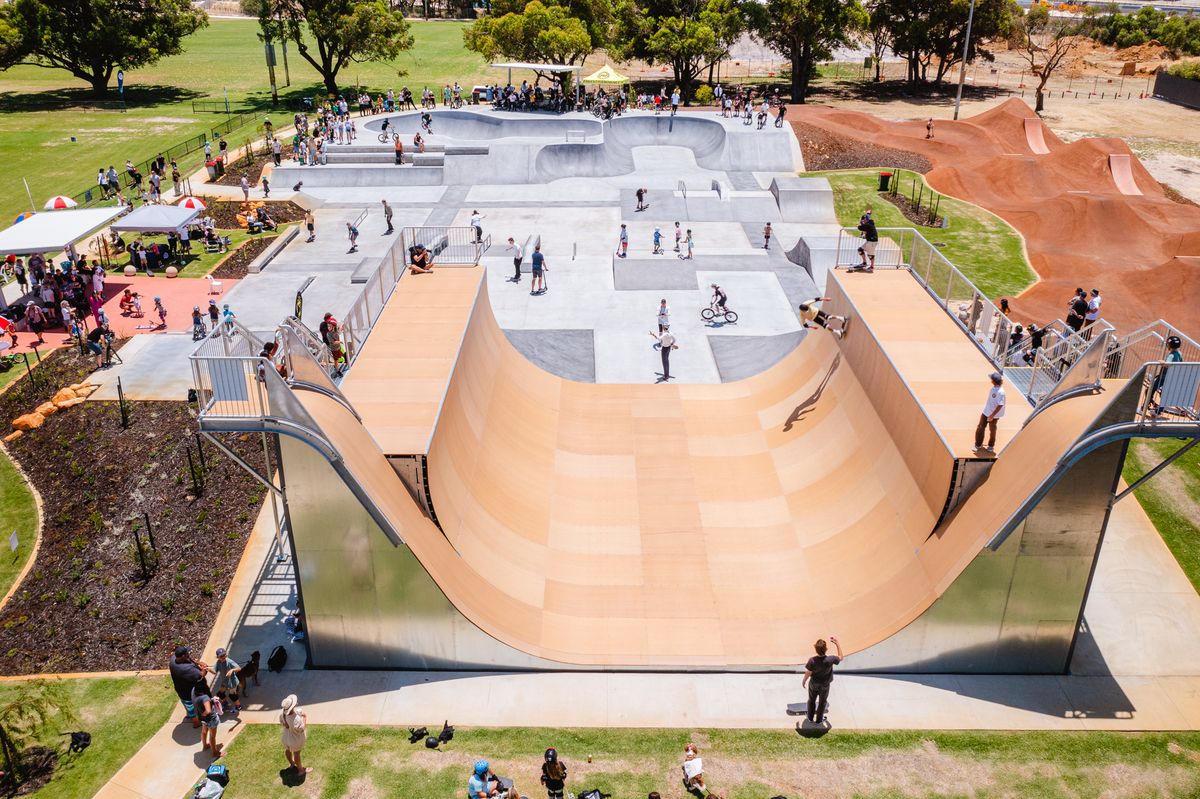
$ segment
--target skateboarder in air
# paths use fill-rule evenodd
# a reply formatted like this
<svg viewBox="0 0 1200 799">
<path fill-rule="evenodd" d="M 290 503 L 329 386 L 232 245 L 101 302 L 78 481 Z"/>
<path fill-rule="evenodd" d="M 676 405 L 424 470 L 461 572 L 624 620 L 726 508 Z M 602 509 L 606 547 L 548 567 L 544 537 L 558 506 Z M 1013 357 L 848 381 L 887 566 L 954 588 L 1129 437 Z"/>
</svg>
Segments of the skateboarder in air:
<svg viewBox="0 0 1200 799">
<path fill-rule="evenodd" d="M 803 327 L 807 329 L 820 327 L 828 330 L 840 339 L 844 337 L 847 321 L 845 317 L 827 314 L 826 312 L 815 307 L 818 302 L 830 301 L 830 297 L 818 297 L 799 305 L 799 317 Z M 838 329 L 834 329 L 829 326 L 830 320 L 838 320 L 840 324 Z"/>
</svg>

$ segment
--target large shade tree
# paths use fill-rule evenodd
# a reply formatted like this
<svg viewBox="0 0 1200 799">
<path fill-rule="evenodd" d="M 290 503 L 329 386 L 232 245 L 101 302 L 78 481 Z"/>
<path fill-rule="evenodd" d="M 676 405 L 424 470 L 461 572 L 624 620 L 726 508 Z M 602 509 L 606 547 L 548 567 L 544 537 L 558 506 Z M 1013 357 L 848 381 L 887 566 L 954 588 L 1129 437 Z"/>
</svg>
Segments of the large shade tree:
<svg viewBox="0 0 1200 799">
<path fill-rule="evenodd" d="M 640 58 L 651 64 L 668 65 L 672 71 L 674 84 L 679 87 L 685 99 L 691 97 L 701 75 L 728 55 L 730 47 L 748 28 L 751 17 L 750 8 L 740 0 L 638 0 L 623 0 L 617 11 L 619 33 L 610 53 L 621 59 Z"/>
<path fill-rule="evenodd" d="M 929 71 L 933 66 L 932 80 L 939 83 L 962 58 L 970 5 L 970 0 L 878 0 L 873 7 L 874 22 L 884 27 L 890 35 L 893 51 L 907 62 L 907 79 L 914 83 L 931 79 Z M 986 47 L 987 41 L 1009 35 L 1013 18 L 1021 13 L 1014 0 L 977 0 L 967 56 L 968 62 L 979 57 L 991 60 L 992 55 Z"/>
<path fill-rule="evenodd" d="M 181 53 L 183 39 L 208 23 L 207 15 L 187 0 L 16 0 L 0 7 L 0 69 L 22 63 L 65 71 L 90 84 L 96 97 L 107 95 L 112 76 L 119 70 L 129 70 L 153 64 L 163 57 Z"/>
<path fill-rule="evenodd" d="M 857 0 L 767 0 L 760 13 L 756 15 L 755 26 L 757 36 L 788 59 L 791 65 L 791 95 L 794 102 L 804 102 L 817 62 L 831 57 L 835 48 L 850 44 L 854 36 L 866 26 L 866 13 Z"/>
<path fill-rule="evenodd" d="M 293 42 L 300 55 L 317 71 L 330 95 L 338 93 L 337 74 L 351 63 L 390 62 L 414 45 L 410 27 L 401 10 L 391 7 L 383 0 L 262 0 L 268 7 L 260 13 L 260 20 L 271 19 L 276 21 L 272 28 L 264 27 L 264 34 L 270 36 L 272 32 Z"/>
<path fill-rule="evenodd" d="M 463 29 L 463 37 L 466 47 L 491 60 L 500 57 L 530 63 L 578 64 L 598 46 L 582 20 L 573 16 L 568 8 L 533 0 L 519 10 L 512 10 L 500 16 L 488 16 Z"/>
</svg>

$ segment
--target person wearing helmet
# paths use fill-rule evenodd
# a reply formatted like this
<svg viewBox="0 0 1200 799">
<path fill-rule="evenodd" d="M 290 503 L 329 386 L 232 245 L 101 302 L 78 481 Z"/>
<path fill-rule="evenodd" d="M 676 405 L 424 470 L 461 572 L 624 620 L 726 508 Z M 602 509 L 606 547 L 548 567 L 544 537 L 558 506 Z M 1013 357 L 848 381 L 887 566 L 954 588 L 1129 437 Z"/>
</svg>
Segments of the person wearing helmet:
<svg viewBox="0 0 1200 799">
<path fill-rule="evenodd" d="M 567 774 L 567 767 L 559 758 L 556 748 L 551 747 L 546 750 L 544 756 L 544 763 L 542 769 L 541 782 L 547 790 L 548 799 L 564 799 L 565 781 Z"/>
<path fill-rule="evenodd" d="M 204 316 L 199 306 L 194 306 L 192 314 L 193 330 L 193 341 L 203 339 L 207 334 L 207 329 L 204 322 Z"/>
<path fill-rule="evenodd" d="M 1164 384 L 1166 375 L 1169 367 L 1164 366 L 1159 369 L 1159 373 L 1154 380 L 1150 393 L 1149 413 L 1156 416 L 1162 413 L 1162 409 L 1159 403 L 1159 394 Z M 1172 335 L 1167 338 L 1166 344 L 1168 350 L 1163 360 L 1169 363 L 1178 363 L 1184 360 L 1181 352 L 1182 340 L 1177 335 Z"/>
<path fill-rule="evenodd" d="M 468 799 L 516 799 L 519 795 L 516 791 L 512 780 L 496 776 L 490 767 L 490 763 L 486 760 L 479 760 L 474 765 L 473 772 L 468 781 Z"/>
<path fill-rule="evenodd" d="M 165 329 L 167 326 L 167 312 L 162 302 L 161 297 L 155 295 L 154 300 L 154 309 L 159 319 L 159 327 Z"/>
</svg>

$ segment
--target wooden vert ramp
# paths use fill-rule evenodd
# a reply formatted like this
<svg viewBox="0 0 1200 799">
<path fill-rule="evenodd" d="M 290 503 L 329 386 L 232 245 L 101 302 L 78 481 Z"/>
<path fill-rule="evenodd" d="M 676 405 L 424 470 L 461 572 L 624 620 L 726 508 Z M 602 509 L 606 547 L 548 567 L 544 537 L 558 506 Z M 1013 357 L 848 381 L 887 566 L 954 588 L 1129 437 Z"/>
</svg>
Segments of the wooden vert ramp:
<svg viewBox="0 0 1200 799">
<path fill-rule="evenodd" d="M 832 336 L 815 332 L 771 370 L 743 381 L 718 385 L 598 385 L 577 383 L 543 372 L 513 348 L 493 317 L 484 281 L 470 318 L 428 454 L 428 488 L 441 530 L 423 514 L 365 428 L 345 408 L 327 396 L 298 392 L 316 424 L 340 455 L 347 477 L 371 497 L 385 523 L 401 538 L 455 609 L 486 635 L 523 654 L 557 663 L 593 667 L 764 668 L 802 663 L 814 638 L 834 631 L 852 653 L 879 644 L 916 619 L 943 593 L 1104 408 L 1104 397 L 1084 397 L 1060 403 L 1037 417 L 1002 452 L 988 480 L 943 527 L 861 381 Z M 306 606 L 316 601 L 305 587 Z"/>
</svg>

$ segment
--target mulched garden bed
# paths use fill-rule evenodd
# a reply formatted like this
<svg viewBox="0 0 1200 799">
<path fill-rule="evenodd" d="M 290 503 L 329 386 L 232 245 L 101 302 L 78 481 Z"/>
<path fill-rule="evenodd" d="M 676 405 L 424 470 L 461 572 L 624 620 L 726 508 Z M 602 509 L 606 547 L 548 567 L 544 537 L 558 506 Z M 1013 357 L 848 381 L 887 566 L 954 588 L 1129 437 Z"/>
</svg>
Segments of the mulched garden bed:
<svg viewBox="0 0 1200 799">
<path fill-rule="evenodd" d="M 839 170 L 869 168 L 886 168 L 903 169 L 924 173 L 932 169 L 932 164 L 924 157 L 912 152 L 867 143 L 837 136 L 819 127 L 803 122 L 791 122 L 798 138 L 806 169 L 810 171 Z"/>
<path fill-rule="evenodd" d="M 231 253 L 211 274 L 215 279 L 242 279 L 248 275 L 247 266 L 276 239 L 277 234 L 248 240 Z"/>
<path fill-rule="evenodd" d="M 941 228 L 942 217 L 931 220 L 930 215 L 930 209 L 927 205 L 923 205 L 918 209 L 908 197 L 898 193 L 882 192 L 880 197 L 894 204 L 908 220 L 919 226 Z"/>
<path fill-rule="evenodd" d="M 243 201 L 206 200 L 207 208 L 205 215 L 212 217 L 217 228 L 225 229 L 236 229 L 240 227 L 236 218 L 237 214 L 243 213 Z M 279 224 L 302 220 L 305 214 L 305 210 L 292 201 L 278 201 L 266 200 L 264 205 L 272 219 Z M 255 200 L 251 202 L 256 207 L 264 202 L 260 200 Z"/>
<path fill-rule="evenodd" d="M 249 161 L 243 156 L 236 158 L 226 165 L 226 169 L 223 175 L 215 181 L 209 181 L 221 185 L 240 186 L 240 179 L 245 173 L 252 187 L 260 183 L 262 172 L 265 165 L 272 162 L 272 156 L 268 151 L 254 155 Z"/>
<path fill-rule="evenodd" d="M 52 779 L 59 760 L 59 753 L 51 748 L 41 745 L 28 747 L 20 753 L 20 764 L 25 780 L 18 785 L 7 773 L 0 773 L 0 795 L 11 797 L 30 795 L 41 789 Z"/>
<path fill-rule="evenodd" d="M 163 668 L 173 647 L 182 642 L 200 646 L 207 639 L 264 498 L 264 488 L 208 443 L 203 449 L 207 469 L 201 469 L 196 449 L 194 408 L 185 402 L 129 402 L 130 429 L 122 429 L 118 402 L 90 401 L 47 417 L 46 422 L 6 446 L 40 493 L 43 504 L 43 539 L 34 567 L 0 615 L 0 673 L 11 675 L 45 672 L 120 670 Z M 27 375 L 0 397 L 0 419 L 9 420 L 45 401 L 60 387 L 88 379 L 91 364 L 74 350 L 60 350 L 44 358 L 32 386 Z M 261 441 L 255 436 L 227 435 L 222 442 L 262 469 Z M 203 478 L 202 495 L 195 497 L 188 448 Z M 141 535 L 151 573 L 144 577 L 133 532 Z M 155 543 L 151 550 L 142 513 L 147 513 Z"/>
</svg>

